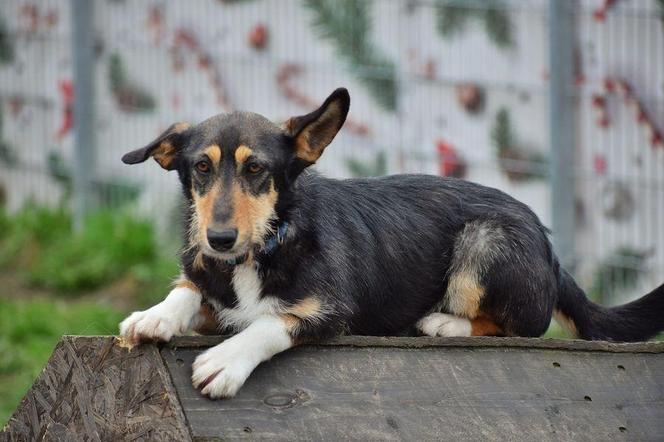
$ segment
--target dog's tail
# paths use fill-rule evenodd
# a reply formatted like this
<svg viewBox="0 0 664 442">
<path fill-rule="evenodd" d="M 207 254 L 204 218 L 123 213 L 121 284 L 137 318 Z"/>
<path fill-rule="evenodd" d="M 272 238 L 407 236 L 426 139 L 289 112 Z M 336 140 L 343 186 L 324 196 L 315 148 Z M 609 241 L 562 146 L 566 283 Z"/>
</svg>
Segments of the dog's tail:
<svg viewBox="0 0 664 442">
<path fill-rule="evenodd" d="M 583 291 L 566 271 L 561 268 L 559 283 L 559 295 L 555 318 L 559 324 L 573 333 L 580 338 L 590 340 L 605 340 L 626 342 L 647 340 L 664 330 L 664 283 L 646 295 L 636 300 L 626 304 L 609 308 L 598 305 L 589 300 Z"/>
</svg>

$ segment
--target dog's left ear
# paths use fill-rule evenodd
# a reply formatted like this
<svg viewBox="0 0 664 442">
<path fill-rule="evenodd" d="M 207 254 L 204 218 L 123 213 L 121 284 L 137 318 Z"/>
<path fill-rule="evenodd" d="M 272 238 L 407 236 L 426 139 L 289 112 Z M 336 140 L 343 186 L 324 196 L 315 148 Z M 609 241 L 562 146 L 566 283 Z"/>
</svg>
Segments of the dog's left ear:
<svg viewBox="0 0 664 442">
<path fill-rule="evenodd" d="M 175 161 L 178 152 L 183 146 L 186 139 L 186 131 L 192 126 L 187 123 L 177 123 L 172 125 L 145 147 L 129 152 L 122 157 L 122 161 L 126 164 L 135 164 L 143 162 L 152 156 L 161 167 L 167 170 L 172 170 L 176 168 Z"/>
<path fill-rule="evenodd" d="M 333 139 L 344 123 L 347 116 L 350 104 L 350 97 L 346 88 L 337 88 L 318 109 L 306 115 L 292 118 L 286 122 L 285 127 L 287 134 L 293 138 L 296 157 L 308 164 L 314 164 L 322 154 L 325 148 Z"/>
</svg>

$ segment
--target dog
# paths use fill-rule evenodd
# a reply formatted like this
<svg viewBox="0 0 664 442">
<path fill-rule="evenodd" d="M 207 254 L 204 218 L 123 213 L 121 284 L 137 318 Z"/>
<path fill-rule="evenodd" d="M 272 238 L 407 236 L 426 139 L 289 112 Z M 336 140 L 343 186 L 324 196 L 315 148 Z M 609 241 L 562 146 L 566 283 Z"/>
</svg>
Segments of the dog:
<svg viewBox="0 0 664 442">
<path fill-rule="evenodd" d="M 399 175 L 376 178 L 338 180 L 326 178 L 306 169 L 315 163 L 343 125 L 351 103 L 347 89 L 336 89 L 315 112 L 289 119 L 281 128 L 258 114 L 243 112 L 217 115 L 195 126 L 176 123 L 146 146 L 123 155 L 123 163 L 137 164 L 151 157 L 164 169 L 177 171 L 187 203 L 185 245 L 181 254 L 182 274 L 165 300 L 150 309 L 132 314 L 120 324 L 120 334 L 131 344 L 146 340 L 168 341 L 172 336 L 191 332 L 232 332 L 233 336 L 198 356 L 192 367 L 192 385 L 209 398 L 234 396 L 257 365 L 298 344 L 326 339 L 340 334 L 393 335 L 413 327 L 428 336 L 540 336 L 546 331 L 553 315 L 579 338 L 624 341 L 646 340 L 664 329 L 664 284 L 642 298 L 622 306 L 607 308 L 592 303 L 560 264 L 548 238 L 549 232 L 529 207 L 496 189 L 458 179 L 424 175 Z"/>
</svg>

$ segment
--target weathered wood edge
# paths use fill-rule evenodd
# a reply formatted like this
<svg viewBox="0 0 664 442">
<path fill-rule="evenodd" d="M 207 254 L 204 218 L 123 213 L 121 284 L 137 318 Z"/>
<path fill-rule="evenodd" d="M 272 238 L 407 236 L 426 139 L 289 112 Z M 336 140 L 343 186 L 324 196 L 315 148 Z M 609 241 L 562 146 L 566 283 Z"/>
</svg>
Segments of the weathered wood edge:
<svg viewBox="0 0 664 442">
<path fill-rule="evenodd" d="M 615 343 L 615 342 L 554 339 L 548 338 L 496 337 L 465 337 L 443 338 L 419 337 L 390 337 L 368 336 L 344 336 L 329 340 L 305 345 L 325 346 L 380 347 L 415 348 L 448 347 L 479 348 L 521 348 L 544 349 L 575 351 L 589 351 L 619 353 L 664 353 L 664 342 Z M 180 336 L 172 339 L 166 346 L 173 347 L 208 347 L 216 345 L 229 337 L 227 336 Z"/>
<path fill-rule="evenodd" d="M 608 352 L 617 353 L 664 353 L 664 342 L 645 342 L 623 343 L 603 341 L 590 341 L 570 339 L 508 337 L 461 337 L 443 338 L 421 337 L 392 337 L 351 335 L 303 345 L 318 346 L 382 347 L 413 348 L 446 347 L 491 348 L 521 348 Z M 171 341 L 160 345 L 174 348 L 189 347 L 209 347 L 219 344 L 231 336 L 215 335 L 174 336 Z M 98 336 L 92 335 L 84 336 L 64 335 L 82 338 L 103 338 L 108 336 Z"/>
<path fill-rule="evenodd" d="M 161 351 L 155 346 L 150 346 L 150 351 L 155 354 L 156 370 L 162 381 L 166 394 L 172 398 L 170 403 L 177 422 L 183 437 L 182 441 L 191 441 L 191 429 L 183 409 L 180 398 L 174 386 L 174 382 L 163 358 Z"/>
</svg>

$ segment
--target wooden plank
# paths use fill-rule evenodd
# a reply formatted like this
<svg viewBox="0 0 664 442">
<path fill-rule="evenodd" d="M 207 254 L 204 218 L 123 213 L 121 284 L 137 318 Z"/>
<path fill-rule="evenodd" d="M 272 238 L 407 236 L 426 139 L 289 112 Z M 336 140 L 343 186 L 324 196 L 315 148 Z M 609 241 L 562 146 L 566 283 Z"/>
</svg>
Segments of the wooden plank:
<svg viewBox="0 0 664 442">
<path fill-rule="evenodd" d="M 201 396 L 190 384 L 191 365 L 195 357 L 220 338 L 177 339 L 161 351 L 170 372 L 195 440 L 259 439 L 292 440 L 518 440 L 661 440 L 664 436 L 664 356 L 661 345 L 640 345 L 592 343 L 586 349 L 582 343 L 565 341 L 473 339 L 469 340 L 350 337 L 322 345 L 308 345 L 291 350 L 258 367 L 234 399 L 211 401 Z M 531 341 L 537 348 L 524 346 Z"/>
<path fill-rule="evenodd" d="M 142 345 L 129 350 L 119 345 L 115 337 L 83 337 L 65 336 L 59 342 L 46 366 L 9 421 L 0 436 L 0 440 L 14 441 L 35 440 L 137 440 L 191 440 L 184 418 L 158 348 L 153 345 Z"/>
</svg>

